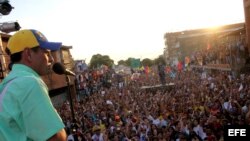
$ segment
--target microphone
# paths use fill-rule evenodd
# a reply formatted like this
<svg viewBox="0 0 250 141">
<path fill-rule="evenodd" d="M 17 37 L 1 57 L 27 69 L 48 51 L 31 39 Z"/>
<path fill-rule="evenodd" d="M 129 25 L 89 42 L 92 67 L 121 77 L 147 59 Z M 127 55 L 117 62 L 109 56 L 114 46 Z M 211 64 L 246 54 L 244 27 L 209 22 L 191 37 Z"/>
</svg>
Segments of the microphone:
<svg viewBox="0 0 250 141">
<path fill-rule="evenodd" d="M 54 63 L 52 68 L 55 73 L 61 75 L 63 74 L 68 75 L 75 76 L 75 73 L 65 68 L 64 65 L 63 65 L 60 63 Z"/>
</svg>

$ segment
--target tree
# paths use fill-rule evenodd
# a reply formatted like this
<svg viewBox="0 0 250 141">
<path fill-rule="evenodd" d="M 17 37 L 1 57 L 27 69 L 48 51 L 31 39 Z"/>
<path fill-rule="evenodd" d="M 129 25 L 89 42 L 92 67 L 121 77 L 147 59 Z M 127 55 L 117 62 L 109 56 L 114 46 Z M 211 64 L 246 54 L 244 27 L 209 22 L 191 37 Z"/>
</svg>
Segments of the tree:
<svg viewBox="0 0 250 141">
<path fill-rule="evenodd" d="M 101 65 L 105 65 L 109 67 L 109 68 L 113 66 L 114 62 L 108 55 L 107 55 L 96 54 L 92 56 L 90 62 L 89 66 L 91 67 L 89 68 L 97 68 L 101 66 Z"/>
<path fill-rule="evenodd" d="M 153 60 L 155 61 L 153 61 L 155 65 L 161 64 L 165 65 L 165 61 L 163 55 L 159 55 L 159 57 L 155 59 Z"/>
<path fill-rule="evenodd" d="M 118 63 L 118 65 L 123 65 L 127 66 L 126 61 L 122 60 L 119 60 Z"/>
<path fill-rule="evenodd" d="M 134 58 L 129 57 L 126 61 L 125 59 L 125 61 L 127 65 L 127 66 L 131 66 L 131 63 Z"/>
<path fill-rule="evenodd" d="M 149 66 L 149 67 L 153 65 L 153 61 L 151 59 L 147 58 L 146 58 L 144 59 L 143 59 L 141 63 L 142 63 L 143 66 Z"/>
</svg>

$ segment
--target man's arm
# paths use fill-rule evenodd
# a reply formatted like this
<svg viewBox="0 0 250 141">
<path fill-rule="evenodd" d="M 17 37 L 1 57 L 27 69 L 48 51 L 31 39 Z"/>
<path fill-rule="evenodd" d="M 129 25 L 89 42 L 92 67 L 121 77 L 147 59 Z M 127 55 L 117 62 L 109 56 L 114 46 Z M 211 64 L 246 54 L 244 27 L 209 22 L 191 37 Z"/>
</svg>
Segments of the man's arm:
<svg viewBox="0 0 250 141">
<path fill-rule="evenodd" d="M 67 135 L 64 129 L 61 130 L 48 139 L 48 141 L 66 141 L 67 139 Z"/>
</svg>

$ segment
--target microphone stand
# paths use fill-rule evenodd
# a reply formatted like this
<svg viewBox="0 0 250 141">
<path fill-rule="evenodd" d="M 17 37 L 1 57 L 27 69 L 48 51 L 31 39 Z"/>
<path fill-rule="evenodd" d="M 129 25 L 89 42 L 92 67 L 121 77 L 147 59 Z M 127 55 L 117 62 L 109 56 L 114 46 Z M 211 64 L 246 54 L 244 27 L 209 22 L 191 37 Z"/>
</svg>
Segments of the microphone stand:
<svg viewBox="0 0 250 141">
<path fill-rule="evenodd" d="M 68 89 L 68 93 L 70 101 L 70 106 L 71 110 L 72 120 L 73 122 L 75 120 L 75 116 L 73 104 L 72 99 L 70 87 L 70 77 L 69 76 L 65 74 L 67 85 Z"/>
</svg>

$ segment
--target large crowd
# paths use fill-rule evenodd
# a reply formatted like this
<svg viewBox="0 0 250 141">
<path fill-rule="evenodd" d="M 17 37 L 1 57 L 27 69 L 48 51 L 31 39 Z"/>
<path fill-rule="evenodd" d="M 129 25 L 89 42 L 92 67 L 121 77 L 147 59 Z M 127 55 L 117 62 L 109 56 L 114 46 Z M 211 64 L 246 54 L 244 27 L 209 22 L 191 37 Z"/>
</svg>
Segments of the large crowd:
<svg viewBox="0 0 250 141">
<path fill-rule="evenodd" d="M 250 76 L 246 74 L 241 74 L 237 77 L 226 71 L 199 70 L 194 68 L 177 72 L 175 77 L 171 77 L 166 73 L 166 83 L 173 83 L 173 86 L 167 86 L 151 89 L 142 89 L 142 86 L 155 86 L 160 84 L 159 76 L 156 70 L 152 70 L 148 73 L 141 72 L 139 78 L 131 80 L 129 75 L 122 75 L 122 79 L 118 81 L 115 74 L 111 72 L 110 79 L 110 87 L 103 85 L 103 77 L 97 78 L 91 84 L 96 84 L 94 91 L 81 93 L 82 97 L 74 102 L 75 119 L 72 119 L 69 101 L 66 101 L 57 109 L 65 124 L 68 135 L 68 140 L 75 141 L 161 141 L 223 141 L 224 125 L 235 125 L 250 124 Z M 90 79 L 89 74 L 84 74 L 84 81 Z"/>
</svg>

